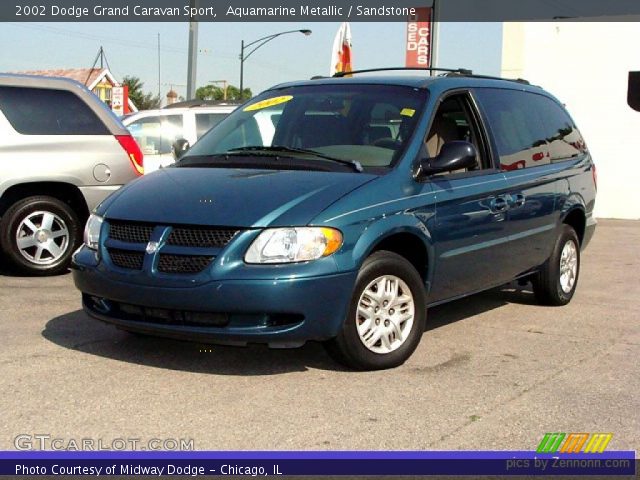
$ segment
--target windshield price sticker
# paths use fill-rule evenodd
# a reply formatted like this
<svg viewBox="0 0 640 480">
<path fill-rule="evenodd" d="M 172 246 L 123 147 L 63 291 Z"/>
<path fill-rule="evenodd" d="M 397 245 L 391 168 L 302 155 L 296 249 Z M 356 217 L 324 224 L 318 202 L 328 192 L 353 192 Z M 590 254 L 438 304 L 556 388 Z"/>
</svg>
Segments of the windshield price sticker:
<svg viewBox="0 0 640 480">
<path fill-rule="evenodd" d="M 243 109 L 244 112 L 259 110 L 273 106 L 288 102 L 294 97 L 290 95 L 285 96 L 281 96 L 268 99 L 258 102 L 248 106 Z"/>
</svg>

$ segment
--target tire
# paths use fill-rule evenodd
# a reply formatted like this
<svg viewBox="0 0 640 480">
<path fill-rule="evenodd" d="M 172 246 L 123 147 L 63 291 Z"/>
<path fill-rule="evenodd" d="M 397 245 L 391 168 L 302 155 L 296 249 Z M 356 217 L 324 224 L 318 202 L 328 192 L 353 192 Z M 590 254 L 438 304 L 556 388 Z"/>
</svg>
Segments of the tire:
<svg viewBox="0 0 640 480">
<path fill-rule="evenodd" d="M 425 328 L 426 318 L 426 294 L 422 279 L 412 264 L 402 257 L 394 253 L 386 251 L 378 251 L 367 258 L 358 274 L 347 317 L 338 336 L 324 344 L 328 352 L 339 363 L 356 370 L 379 370 L 397 367 L 405 362 L 415 350 L 419 343 Z M 389 302 L 392 294 L 383 295 L 378 301 L 373 296 L 369 297 L 367 293 L 374 295 L 379 291 L 378 285 L 383 285 L 392 291 L 397 289 L 396 297 L 410 295 L 403 303 L 396 305 L 392 302 L 385 305 L 384 301 Z M 365 320 L 364 313 L 372 315 L 369 321 Z M 370 346 L 365 346 L 366 339 L 370 341 Z M 374 308 L 378 308 L 378 317 Z"/>
<path fill-rule="evenodd" d="M 577 287 L 580 268 L 580 242 L 574 229 L 567 225 L 563 225 L 554 247 L 552 254 L 532 280 L 534 294 L 539 302 L 544 305 L 561 306 L 568 304 L 571 300 Z"/>
<path fill-rule="evenodd" d="M 0 245 L 10 264 L 23 273 L 41 276 L 58 274 L 67 270 L 72 253 L 80 244 L 82 240 L 82 232 L 80 228 L 78 215 L 69 205 L 53 197 L 45 196 L 33 196 L 21 200 L 12 205 L 6 212 L 0 221 Z"/>
</svg>

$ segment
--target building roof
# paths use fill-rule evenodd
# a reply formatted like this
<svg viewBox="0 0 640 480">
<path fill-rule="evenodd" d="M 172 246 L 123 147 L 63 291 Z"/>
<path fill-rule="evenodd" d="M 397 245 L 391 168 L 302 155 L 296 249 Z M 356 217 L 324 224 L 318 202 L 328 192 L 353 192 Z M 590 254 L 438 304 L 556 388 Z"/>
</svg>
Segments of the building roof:
<svg viewBox="0 0 640 480">
<path fill-rule="evenodd" d="M 24 74 L 51 77 L 61 77 L 70 78 L 83 84 L 90 89 L 94 88 L 97 83 L 105 77 L 108 77 L 111 83 L 118 84 L 107 68 L 74 68 L 72 69 L 62 69 L 40 70 L 35 70 L 19 72 Z"/>
</svg>

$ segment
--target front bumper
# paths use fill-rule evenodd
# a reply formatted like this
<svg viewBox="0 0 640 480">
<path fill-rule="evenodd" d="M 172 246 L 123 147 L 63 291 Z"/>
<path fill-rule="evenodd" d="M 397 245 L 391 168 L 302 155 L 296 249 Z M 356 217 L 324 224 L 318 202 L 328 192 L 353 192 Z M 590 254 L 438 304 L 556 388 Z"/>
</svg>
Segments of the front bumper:
<svg viewBox="0 0 640 480">
<path fill-rule="evenodd" d="M 338 334 L 347 313 L 357 273 L 352 272 L 314 277 L 215 281 L 191 286 L 187 279 L 182 287 L 150 286 L 127 282 L 125 277 L 112 272 L 104 272 L 92 265 L 79 263 L 77 254 L 72 265 L 75 285 L 83 294 L 83 307 L 89 315 L 127 330 L 199 342 L 244 345 L 248 343 L 265 343 L 277 348 L 301 346 L 307 340 L 326 340 Z"/>
</svg>

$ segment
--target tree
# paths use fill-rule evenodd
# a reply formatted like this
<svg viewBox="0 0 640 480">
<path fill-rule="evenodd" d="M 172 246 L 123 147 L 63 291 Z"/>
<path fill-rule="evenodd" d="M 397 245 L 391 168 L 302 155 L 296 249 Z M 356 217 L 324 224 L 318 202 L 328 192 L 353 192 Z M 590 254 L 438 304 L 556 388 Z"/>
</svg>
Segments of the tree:
<svg viewBox="0 0 640 480">
<path fill-rule="evenodd" d="M 195 94 L 196 99 L 203 100 L 209 100 L 224 101 L 224 93 L 223 89 L 217 86 L 209 84 L 198 88 Z M 239 101 L 246 100 L 252 97 L 251 89 L 245 88 L 241 99 L 239 88 L 232 85 L 227 85 L 227 101 Z"/>
<path fill-rule="evenodd" d="M 151 93 L 144 93 L 143 90 L 144 83 L 137 77 L 133 76 L 125 76 L 122 81 L 122 85 L 128 85 L 128 94 L 129 98 L 139 110 L 146 110 L 160 107 L 160 99 L 158 95 L 154 95 Z"/>
<path fill-rule="evenodd" d="M 196 99 L 201 100 L 222 100 L 224 97 L 224 93 L 222 89 L 216 86 L 210 84 L 202 87 L 200 87 L 196 90 L 195 95 Z"/>
<path fill-rule="evenodd" d="M 250 99 L 253 96 L 250 88 L 244 88 L 241 97 L 239 88 L 232 85 L 229 85 L 227 89 L 227 98 L 231 100 L 241 101 Z"/>
</svg>

